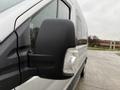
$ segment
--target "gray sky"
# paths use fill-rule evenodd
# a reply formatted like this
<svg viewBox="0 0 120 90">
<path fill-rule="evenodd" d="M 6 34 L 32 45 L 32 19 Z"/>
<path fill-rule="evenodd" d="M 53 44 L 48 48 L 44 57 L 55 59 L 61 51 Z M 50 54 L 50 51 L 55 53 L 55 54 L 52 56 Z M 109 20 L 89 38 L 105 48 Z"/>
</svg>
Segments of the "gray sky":
<svg viewBox="0 0 120 90">
<path fill-rule="evenodd" d="M 82 11 L 84 16 L 85 16 L 85 18 L 87 22 L 89 33 L 89 35 L 96 35 L 101 39 L 116 40 L 120 40 L 120 0 L 78 0 Z"/>
</svg>

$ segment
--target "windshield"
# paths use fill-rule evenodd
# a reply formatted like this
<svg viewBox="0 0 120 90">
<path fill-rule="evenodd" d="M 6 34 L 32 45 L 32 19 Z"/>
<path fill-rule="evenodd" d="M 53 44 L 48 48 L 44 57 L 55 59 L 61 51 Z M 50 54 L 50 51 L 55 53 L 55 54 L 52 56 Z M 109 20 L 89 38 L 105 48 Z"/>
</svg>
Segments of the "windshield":
<svg viewBox="0 0 120 90">
<path fill-rule="evenodd" d="M 25 0 L 0 0 L 0 13 L 6 10 L 6 9 L 10 8 L 19 3 Z"/>
</svg>

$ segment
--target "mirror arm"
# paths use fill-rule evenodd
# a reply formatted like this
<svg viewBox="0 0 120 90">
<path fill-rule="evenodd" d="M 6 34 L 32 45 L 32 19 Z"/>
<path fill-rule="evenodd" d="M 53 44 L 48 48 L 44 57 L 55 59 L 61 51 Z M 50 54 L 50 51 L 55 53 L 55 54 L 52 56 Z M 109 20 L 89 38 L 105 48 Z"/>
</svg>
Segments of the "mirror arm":
<svg viewBox="0 0 120 90">
<path fill-rule="evenodd" d="M 29 59 L 28 60 L 29 60 L 29 63 L 28 64 L 31 67 L 41 67 L 41 66 L 44 66 L 44 65 L 47 66 L 48 65 L 49 66 L 51 64 L 51 66 L 53 65 L 54 62 L 54 57 L 52 55 L 45 55 L 45 54 L 33 54 L 33 53 L 28 53 L 28 57 Z M 41 65 L 41 64 L 43 64 Z M 48 64 L 49 64 L 49 65 Z"/>
</svg>

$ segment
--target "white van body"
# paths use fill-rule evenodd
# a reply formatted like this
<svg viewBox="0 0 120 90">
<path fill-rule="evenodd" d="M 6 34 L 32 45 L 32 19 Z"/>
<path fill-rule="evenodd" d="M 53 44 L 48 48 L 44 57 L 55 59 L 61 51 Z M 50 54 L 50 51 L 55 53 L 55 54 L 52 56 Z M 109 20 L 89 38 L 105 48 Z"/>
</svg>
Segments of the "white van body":
<svg viewBox="0 0 120 90">
<path fill-rule="evenodd" d="M 31 17 L 35 15 L 36 13 L 41 11 L 42 10 L 46 7 L 54 2 L 56 2 L 57 7 L 56 7 L 59 11 L 59 6 L 60 2 L 64 2 L 62 3 L 68 6 L 67 7 L 69 6 L 70 11 L 69 18 L 62 18 L 57 14 L 58 19 L 70 19 L 74 24 L 76 32 L 75 30 L 75 32 L 77 37 L 81 42 L 82 43 L 78 44 L 75 48 L 69 48 L 66 53 L 64 68 L 65 73 L 66 72 L 70 72 L 74 73 L 74 76 L 72 78 L 64 80 L 58 80 L 46 79 L 35 76 L 16 87 L 15 86 L 15 90 L 75 90 L 75 88 L 77 84 L 80 79 L 80 69 L 83 63 L 87 58 L 87 35 L 88 35 L 87 28 L 85 21 L 80 9 L 78 2 L 75 0 L 21 0 L 21 1 L 17 4 L 0 12 L 0 43 L 2 44 L 7 39 L 8 39 L 11 34 L 16 30 L 27 20 Z M 31 23 L 30 27 L 33 27 Z M 82 42 L 83 41 L 86 41 L 86 42 Z M 67 10 L 66 8 L 65 10 Z M 1 75 L 0 77 L 1 79 Z M 64 11 L 63 12 L 64 14 Z"/>
</svg>

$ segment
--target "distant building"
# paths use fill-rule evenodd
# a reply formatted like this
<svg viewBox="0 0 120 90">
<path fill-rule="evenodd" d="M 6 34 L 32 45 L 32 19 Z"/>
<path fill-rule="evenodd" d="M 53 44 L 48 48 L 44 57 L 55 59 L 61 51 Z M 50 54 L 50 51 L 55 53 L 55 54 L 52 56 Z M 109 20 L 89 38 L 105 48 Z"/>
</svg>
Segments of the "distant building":
<svg viewBox="0 0 120 90">
<path fill-rule="evenodd" d="M 116 41 L 108 40 L 99 40 L 99 45 L 103 47 L 109 47 L 107 48 L 113 49 L 120 48 L 120 41 Z"/>
<path fill-rule="evenodd" d="M 106 47 L 112 49 L 120 49 L 120 41 L 106 40 L 102 40 L 100 39 L 96 36 L 89 36 L 88 39 L 88 45 L 91 47 Z"/>
</svg>

